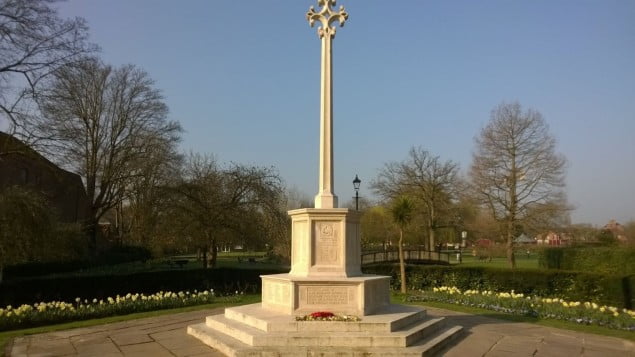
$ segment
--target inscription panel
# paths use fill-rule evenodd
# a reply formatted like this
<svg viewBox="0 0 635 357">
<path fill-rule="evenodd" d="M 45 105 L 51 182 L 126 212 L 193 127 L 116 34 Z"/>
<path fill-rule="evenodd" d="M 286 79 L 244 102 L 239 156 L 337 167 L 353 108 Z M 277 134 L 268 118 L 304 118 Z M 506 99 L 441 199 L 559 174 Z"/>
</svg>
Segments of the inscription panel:
<svg viewBox="0 0 635 357">
<path fill-rule="evenodd" d="M 315 222 L 314 234 L 315 238 L 314 260 L 316 265 L 338 265 L 341 259 L 340 254 L 340 234 L 337 222 Z"/>
<path fill-rule="evenodd" d="M 290 287 L 288 284 L 268 282 L 263 286 L 263 299 L 267 302 L 273 304 L 281 305 L 285 305 L 290 304 Z"/>
<path fill-rule="evenodd" d="M 306 303 L 312 305 L 344 305 L 348 304 L 349 298 L 348 293 L 349 289 L 345 287 L 325 287 L 318 286 L 314 287 L 307 287 L 306 294 Z"/>
</svg>

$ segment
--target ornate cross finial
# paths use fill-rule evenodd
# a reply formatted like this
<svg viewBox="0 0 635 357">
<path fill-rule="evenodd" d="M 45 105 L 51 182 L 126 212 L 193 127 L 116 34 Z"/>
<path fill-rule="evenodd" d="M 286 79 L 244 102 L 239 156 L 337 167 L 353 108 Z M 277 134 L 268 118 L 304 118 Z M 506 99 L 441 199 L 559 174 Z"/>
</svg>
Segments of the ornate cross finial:
<svg viewBox="0 0 635 357">
<path fill-rule="evenodd" d="M 331 8 L 336 5 L 336 0 L 318 0 L 318 6 L 323 6 L 319 12 L 315 12 L 314 8 L 312 5 L 306 15 L 306 17 L 312 28 L 316 20 L 320 22 L 322 26 L 319 27 L 317 32 L 319 37 L 329 36 L 334 39 L 336 31 L 336 27 L 331 25 L 337 20 L 342 28 L 349 15 L 341 5 L 337 13 Z"/>
</svg>

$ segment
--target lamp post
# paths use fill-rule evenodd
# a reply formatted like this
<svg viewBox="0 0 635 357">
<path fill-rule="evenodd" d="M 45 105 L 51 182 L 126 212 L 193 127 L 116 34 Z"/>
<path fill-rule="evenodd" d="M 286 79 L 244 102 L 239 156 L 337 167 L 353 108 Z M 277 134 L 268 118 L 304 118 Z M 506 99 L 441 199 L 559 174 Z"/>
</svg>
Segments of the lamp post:
<svg viewBox="0 0 635 357">
<path fill-rule="evenodd" d="M 354 180 L 353 179 L 353 184 L 355 191 L 355 195 L 356 211 L 360 210 L 359 209 L 358 207 L 359 195 L 359 190 L 361 182 L 360 178 L 359 180 L 357 173 Z"/>
</svg>

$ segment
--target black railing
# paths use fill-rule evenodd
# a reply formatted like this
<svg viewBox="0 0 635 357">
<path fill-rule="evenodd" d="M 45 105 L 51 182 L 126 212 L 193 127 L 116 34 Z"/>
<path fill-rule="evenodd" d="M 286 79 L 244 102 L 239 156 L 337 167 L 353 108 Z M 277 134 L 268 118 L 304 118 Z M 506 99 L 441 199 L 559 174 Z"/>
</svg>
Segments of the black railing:
<svg viewBox="0 0 635 357">
<path fill-rule="evenodd" d="M 404 249 L 404 260 L 411 262 L 443 262 L 449 264 L 450 260 L 450 253 L 445 252 L 431 251 L 419 249 Z M 361 261 L 362 265 L 368 264 L 399 261 L 399 254 L 397 250 L 388 250 L 386 251 L 366 252 L 361 255 Z"/>
</svg>

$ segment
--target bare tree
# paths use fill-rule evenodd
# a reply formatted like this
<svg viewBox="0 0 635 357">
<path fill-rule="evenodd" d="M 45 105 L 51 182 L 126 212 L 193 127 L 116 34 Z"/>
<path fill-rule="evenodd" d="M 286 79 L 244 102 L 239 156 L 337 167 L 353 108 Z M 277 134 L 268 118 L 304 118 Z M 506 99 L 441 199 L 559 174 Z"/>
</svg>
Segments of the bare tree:
<svg viewBox="0 0 635 357">
<path fill-rule="evenodd" d="M 511 266 L 515 268 L 515 258 L 513 248 L 514 233 L 518 226 L 546 216 L 552 215 L 566 209 L 563 190 L 565 158 L 555 152 L 555 139 L 549 134 L 548 126 L 540 113 L 531 109 L 523 111 L 519 103 L 507 104 L 503 103 L 492 111 L 490 123 L 481 131 L 480 136 L 475 139 L 476 147 L 470 172 L 473 187 L 477 198 L 488 208 L 495 219 L 502 224 L 507 243 L 507 257 Z"/>
<path fill-rule="evenodd" d="M 130 239 L 131 242 L 151 248 L 160 248 L 158 240 L 166 237 L 165 223 L 170 221 L 168 214 L 169 197 L 166 197 L 164 188 L 173 184 L 178 176 L 180 167 L 182 163 L 182 156 L 177 152 L 176 143 L 167 138 L 157 137 L 149 137 L 146 145 L 154 147 L 148 151 L 149 155 L 141 162 L 137 163 L 138 174 L 130 178 L 125 195 L 125 200 L 120 203 L 116 209 L 117 217 L 117 227 L 119 237 Z"/>
<path fill-rule="evenodd" d="M 238 234 L 244 236 L 255 231 L 265 235 L 272 232 L 270 224 L 275 220 L 286 224 L 286 217 L 281 209 L 284 196 L 280 178 L 273 169 L 235 165 L 235 164 L 223 169 L 212 157 L 193 154 L 187 159 L 181 181 L 171 188 L 175 220 L 176 234 L 190 240 L 203 254 L 204 267 L 207 267 L 207 253 L 211 251 L 211 265 L 215 266 L 218 244 L 225 236 Z M 266 235 L 260 239 L 267 239 Z"/>
<path fill-rule="evenodd" d="M 50 82 L 40 95 L 40 105 L 43 115 L 37 127 L 38 131 L 47 137 L 47 149 L 60 162 L 83 177 L 90 202 L 88 228 L 92 238 L 91 243 L 95 245 L 99 219 L 108 211 L 124 200 L 131 179 L 144 175 L 143 163 L 152 157 L 160 145 L 172 145 L 179 141 L 180 124 L 166 120 L 168 110 L 158 89 L 153 88 L 154 83 L 147 73 L 131 65 L 115 68 L 105 65 L 95 58 L 87 60 L 58 69 Z"/>
<path fill-rule="evenodd" d="M 377 177 L 371 184 L 374 191 L 386 200 L 391 200 L 403 195 L 412 197 L 416 208 L 423 216 L 428 233 L 428 248 L 432 250 L 435 245 L 435 229 L 447 225 L 441 220 L 447 218 L 460 181 L 458 177 L 458 164 L 451 161 L 442 161 L 439 156 L 435 156 L 420 147 L 414 147 L 410 150 L 408 159 L 401 162 L 391 162 L 386 164 Z"/>
<path fill-rule="evenodd" d="M 61 19 L 52 5 L 56 0 L 0 0 L 0 118 L 6 118 L 12 130 L 24 129 L 24 122 L 34 111 L 32 99 L 43 79 L 56 69 L 67 64 L 77 61 L 85 54 L 96 51 L 97 47 L 87 43 L 88 31 L 85 21 L 81 18 Z"/>
</svg>

